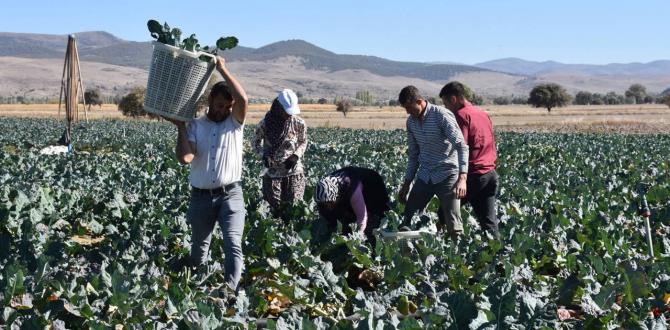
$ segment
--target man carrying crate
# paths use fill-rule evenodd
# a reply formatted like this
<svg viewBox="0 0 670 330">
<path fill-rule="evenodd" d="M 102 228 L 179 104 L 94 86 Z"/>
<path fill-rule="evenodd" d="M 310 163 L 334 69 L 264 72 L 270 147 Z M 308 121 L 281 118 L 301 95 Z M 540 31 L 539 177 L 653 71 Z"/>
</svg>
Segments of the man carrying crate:
<svg viewBox="0 0 670 330">
<path fill-rule="evenodd" d="M 192 189 L 190 204 L 187 213 L 187 219 L 192 229 L 192 244 L 189 262 L 191 266 L 198 266 L 206 263 L 213 231 L 217 221 L 223 231 L 225 281 L 232 290 L 236 290 L 243 267 L 242 238 L 246 214 L 241 185 L 243 146 L 243 129 L 248 106 L 247 96 L 243 88 L 226 67 L 224 57 L 217 56 L 216 68 L 225 80 L 214 85 L 208 97 L 209 107 L 205 115 L 199 117 L 188 123 L 171 119 L 167 119 L 177 127 L 178 132 L 176 150 L 177 159 L 182 164 L 191 164 L 191 169 L 189 179 Z"/>
</svg>

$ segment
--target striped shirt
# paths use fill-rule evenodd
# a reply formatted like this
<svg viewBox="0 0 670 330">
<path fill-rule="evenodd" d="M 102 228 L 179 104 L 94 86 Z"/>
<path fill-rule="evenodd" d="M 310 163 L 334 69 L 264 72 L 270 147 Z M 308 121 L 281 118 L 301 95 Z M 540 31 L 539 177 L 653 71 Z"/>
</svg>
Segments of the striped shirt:
<svg viewBox="0 0 670 330">
<path fill-rule="evenodd" d="M 241 180 L 242 170 L 243 142 L 243 131 L 244 125 L 239 123 L 231 113 L 223 122 L 213 122 L 205 114 L 190 122 L 187 128 L 188 140 L 196 145 L 195 156 L 191 164 L 190 179 L 190 184 L 194 187 L 202 189 L 215 189 Z"/>
<path fill-rule="evenodd" d="M 405 178 L 405 182 L 412 181 L 416 176 L 424 182 L 433 184 L 441 182 L 455 172 L 468 173 L 468 147 L 464 140 L 462 133 L 453 114 L 446 108 L 427 103 L 422 119 L 409 116 L 407 120 L 408 162 Z"/>
</svg>

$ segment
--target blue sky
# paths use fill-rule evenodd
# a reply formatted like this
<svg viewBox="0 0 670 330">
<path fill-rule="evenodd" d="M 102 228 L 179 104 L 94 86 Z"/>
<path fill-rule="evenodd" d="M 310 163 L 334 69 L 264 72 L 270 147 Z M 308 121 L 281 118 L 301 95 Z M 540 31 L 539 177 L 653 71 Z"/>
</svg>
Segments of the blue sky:
<svg viewBox="0 0 670 330">
<path fill-rule="evenodd" d="M 566 63 L 590 63 L 594 64 L 640 62 L 670 58 L 670 0 L 619 1 L 587 0 L 545 1 L 541 0 L 399 1 L 364 1 L 360 0 L 312 1 L 150 1 L 79 1 L 37 1 L 8 1 L 0 14 L 0 32 L 13 32 L 63 34 L 95 30 L 104 30 L 126 40 L 145 41 L 150 39 L 145 23 L 150 17 L 179 27 L 186 33 L 196 33 L 201 42 L 212 43 L 221 35 L 236 35 L 243 46 L 258 47 L 280 40 L 302 39 L 337 53 L 371 55 L 402 61 L 475 63 L 506 57 L 517 57 L 535 61 L 554 60 Z"/>
</svg>

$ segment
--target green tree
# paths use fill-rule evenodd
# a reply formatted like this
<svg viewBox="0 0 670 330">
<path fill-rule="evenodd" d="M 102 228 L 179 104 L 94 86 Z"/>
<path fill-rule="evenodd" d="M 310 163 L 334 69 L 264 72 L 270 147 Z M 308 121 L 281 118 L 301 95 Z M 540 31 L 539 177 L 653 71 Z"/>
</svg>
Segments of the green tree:
<svg viewBox="0 0 670 330">
<path fill-rule="evenodd" d="M 84 96 L 89 112 L 92 105 L 96 105 L 100 107 L 101 109 L 102 104 L 103 104 L 101 96 L 98 90 L 96 89 L 85 90 Z"/>
<path fill-rule="evenodd" d="M 528 98 L 523 96 L 514 96 L 511 101 L 512 104 L 520 105 L 529 103 L 528 102 Z"/>
<path fill-rule="evenodd" d="M 622 95 L 617 94 L 613 91 L 609 91 L 603 98 L 604 104 L 611 105 L 616 105 L 625 104 L 625 97 Z"/>
<path fill-rule="evenodd" d="M 602 105 L 606 102 L 604 102 L 604 97 L 602 94 L 598 93 L 593 93 L 591 99 L 591 104 L 594 105 Z"/>
<path fill-rule="evenodd" d="M 465 88 L 465 98 L 473 104 L 476 105 L 481 105 L 485 102 L 484 101 L 483 97 L 477 94 L 468 86 L 464 84 L 463 84 Z"/>
<path fill-rule="evenodd" d="M 655 97 L 651 95 L 647 95 L 644 99 L 644 103 L 647 104 L 649 104 L 654 103 Z"/>
<path fill-rule="evenodd" d="M 336 110 L 343 113 L 343 114 L 345 118 L 347 114 L 352 108 L 353 107 L 351 101 L 348 99 L 340 99 L 336 104 Z"/>
<path fill-rule="evenodd" d="M 498 96 L 493 99 L 493 103 L 496 105 L 508 105 L 512 102 L 511 101 L 510 97 L 506 96 Z"/>
<path fill-rule="evenodd" d="M 320 104 L 327 104 L 328 102 L 329 101 L 325 98 L 322 98 L 318 99 L 317 103 Z"/>
<path fill-rule="evenodd" d="M 625 92 L 625 96 L 628 98 L 634 98 L 635 102 L 635 104 L 643 104 L 647 95 L 646 89 L 643 85 L 639 84 L 634 84 L 629 87 L 629 89 Z"/>
<path fill-rule="evenodd" d="M 660 94 L 656 95 L 654 102 L 658 104 L 668 104 L 665 102 L 670 101 L 670 88 L 668 88 L 661 92 Z"/>
<path fill-rule="evenodd" d="M 593 94 L 587 91 L 581 91 L 576 94 L 574 101 L 574 104 L 579 105 L 590 105 L 592 102 L 593 98 Z"/>
<path fill-rule="evenodd" d="M 122 112 L 124 116 L 137 117 L 144 116 L 148 114 L 144 111 L 143 105 L 146 92 L 146 88 L 142 87 L 136 87 L 121 99 L 118 106 L 118 110 Z"/>
<path fill-rule="evenodd" d="M 549 113 L 553 107 L 562 107 L 570 103 L 571 97 L 563 87 L 554 83 L 536 85 L 530 92 L 528 102 L 535 107 L 546 107 Z"/>
<path fill-rule="evenodd" d="M 374 103 L 375 99 L 373 94 L 368 90 L 364 90 L 356 92 L 356 96 L 355 98 L 359 100 L 364 104 L 362 105 L 370 105 Z"/>
</svg>

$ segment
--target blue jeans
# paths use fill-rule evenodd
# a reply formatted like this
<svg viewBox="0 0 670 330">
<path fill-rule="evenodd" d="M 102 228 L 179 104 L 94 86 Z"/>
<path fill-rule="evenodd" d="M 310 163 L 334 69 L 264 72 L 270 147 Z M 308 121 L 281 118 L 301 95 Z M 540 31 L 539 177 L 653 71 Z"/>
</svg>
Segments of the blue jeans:
<svg viewBox="0 0 670 330">
<path fill-rule="evenodd" d="M 240 279 L 243 267 L 242 239 L 245 222 L 246 211 L 244 205 L 242 189 L 240 185 L 236 185 L 235 187 L 217 194 L 212 194 L 208 192 L 199 192 L 193 191 L 187 215 L 187 219 L 192 229 L 192 241 L 190 259 L 191 265 L 201 265 L 206 263 L 213 231 L 217 221 L 222 229 L 225 258 L 224 265 L 225 274 L 224 279 L 231 289 L 236 289 Z"/>
</svg>

